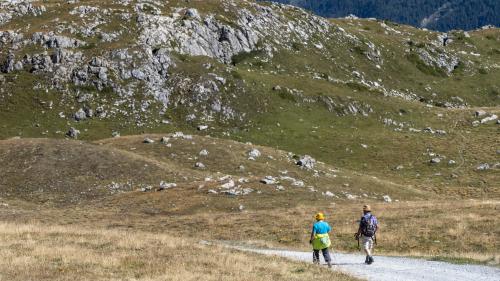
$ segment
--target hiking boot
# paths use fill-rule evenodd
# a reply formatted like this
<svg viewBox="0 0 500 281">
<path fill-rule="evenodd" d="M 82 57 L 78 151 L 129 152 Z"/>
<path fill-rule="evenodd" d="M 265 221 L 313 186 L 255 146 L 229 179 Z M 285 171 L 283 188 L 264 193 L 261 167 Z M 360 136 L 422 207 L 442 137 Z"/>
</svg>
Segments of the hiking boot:
<svg viewBox="0 0 500 281">
<path fill-rule="evenodd" d="M 327 262 L 327 264 L 328 268 L 332 268 L 332 266 L 331 262 Z"/>
<path fill-rule="evenodd" d="M 369 257 L 368 258 L 368 264 L 372 264 L 374 261 L 373 257 L 371 256 Z"/>
<path fill-rule="evenodd" d="M 366 256 L 365 260 L 365 264 L 369 264 L 370 260 L 370 257 L 368 256 Z"/>
</svg>

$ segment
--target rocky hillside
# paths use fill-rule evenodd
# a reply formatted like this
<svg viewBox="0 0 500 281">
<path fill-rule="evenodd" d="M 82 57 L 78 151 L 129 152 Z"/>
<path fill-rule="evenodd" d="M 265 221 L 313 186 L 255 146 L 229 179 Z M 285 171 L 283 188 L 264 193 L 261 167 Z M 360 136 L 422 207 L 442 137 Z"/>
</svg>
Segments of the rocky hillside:
<svg viewBox="0 0 500 281">
<path fill-rule="evenodd" d="M 322 160 L 352 169 L 428 184 L 488 188 L 495 182 L 498 157 L 498 117 L 500 98 L 500 31 L 496 29 L 444 33 L 430 32 L 382 21 L 349 19 L 328 20 L 290 6 L 237 0 L 199 1 L 116 0 L 110 1 L 20 1 L 14 0 L 0 3 L 0 138 L 16 136 L 94 139 L 135 133 L 183 130 L 257 143 L 312 155 Z"/>
</svg>

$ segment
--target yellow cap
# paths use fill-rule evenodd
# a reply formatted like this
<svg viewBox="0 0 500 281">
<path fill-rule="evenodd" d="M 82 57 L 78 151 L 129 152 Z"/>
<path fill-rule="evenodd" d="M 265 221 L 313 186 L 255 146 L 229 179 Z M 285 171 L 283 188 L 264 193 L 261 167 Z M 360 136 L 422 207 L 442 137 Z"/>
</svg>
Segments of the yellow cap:
<svg viewBox="0 0 500 281">
<path fill-rule="evenodd" d="M 320 212 L 315 215 L 315 219 L 319 221 L 320 220 L 324 220 L 325 218 L 324 214 Z"/>
<path fill-rule="evenodd" d="M 371 211 L 371 209 L 370 205 L 364 205 L 363 207 L 363 211 Z"/>
</svg>

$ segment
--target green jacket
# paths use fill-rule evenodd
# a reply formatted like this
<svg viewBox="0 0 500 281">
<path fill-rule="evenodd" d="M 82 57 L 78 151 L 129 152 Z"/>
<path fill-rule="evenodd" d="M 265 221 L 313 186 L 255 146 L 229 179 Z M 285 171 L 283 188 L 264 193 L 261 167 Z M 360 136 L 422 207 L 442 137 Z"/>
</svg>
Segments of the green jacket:
<svg viewBox="0 0 500 281">
<path fill-rule="evenodd" d="M 331 241 L 329 237 L 328 233 L 324 233 L 326 234 L 315 234 L 313 239 L 312 244 L 314 250 L 321 250 L 327 248 L 329 248 L 331 245 Z"/>
</svg>

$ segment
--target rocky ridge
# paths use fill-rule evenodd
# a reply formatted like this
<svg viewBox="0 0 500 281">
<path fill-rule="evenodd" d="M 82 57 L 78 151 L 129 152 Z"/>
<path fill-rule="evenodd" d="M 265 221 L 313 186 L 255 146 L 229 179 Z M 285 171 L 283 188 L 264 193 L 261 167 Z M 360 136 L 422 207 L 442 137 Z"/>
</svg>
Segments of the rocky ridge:
<svg viewBox="0 0 500 281">
<path fill-rule="evenodd" d="M 382 46 L 352 33 L 329 21 L 292 7 L 273 4 L 267 5 L 244 1 L 218 1 L 217 6 L 225 13 L 216 13 L 212 10 L 204 11 L 188 7 L 181 3 L 166 3 L 162 1 L 111 1 L 104 7 L 85 5 L 76 1 L 67 1 L 63 4 L 49 5 L 39 1 L 11 1 L 1 6 L 0 36 L 1 58 L 1 72 L 9 74 L 14 72 L 25 75 L 49 76 L 48 82 L 35 85 L 34 90 L 54 90 L 62 93 L 61 100 L 70 103 L 75 99 L 82 104 L 82 110 L 93 110 L 96 118 L 114 118 L 118 116 L 132 116 L 136 126 L 145 126 L 149 123 L 161 122 L 164 114 L 169 109 L 189 106 L 193 111 L 184 116 L 185 121 L 196 122 L 213 120 L 226 121 L 235 120 L 243 122 L 248 114 L 236 106 L 234 99 L 226 98 L 227 93 L 244 93 L 247 87 L 228 75 L 233 69 L 236 58 L 246 55 L 257 56 L 263 61 L 268 61 L 284 50 L 293 51 L 299 43 L 309 46 L 316 53 L 326 59 L 334 57 L 337 49 L 350 49 L 365 55 L 366 62 L 376 68 L 382 69 L 388 60 Z M 421 62 L 429 67 L 439 69 L 448 75 L 459 65 L 469 65 L 468 60 L 460 55 L 446 51 L 440 42 L 445 39 L 438 37 L 435 43 L 406 50 L 419 57 Z M 425 99 L 408 89 L 403 91 L 385 86 L 365 73 L 345 69 L 344 78 L 323 77 L 314 71 L 310 75 L 337 84 L 357 84 L 390 97 L 401 97 L 408 100 L 420 101 Z M 341 116 L 348 114 L 368 115 L 373 110 L 369 104 L 354 100 L 348 103 L 335 101 L 332 97 L 302 97 L 302 102 L 322 103 L 331 111 Z M 220 64 L 207 62 L 203 66 L 207 75 L 195 78 L 178 73 L 179 55 L 211 58 Z M 15 19 L 22 17 L 41 18 L 50 15 L 59 16 L 53 20 L 55 28 L 44 26 L 47 31 L 32 32 L 33 27 L 16 28 Z M 468 105 L 465 101 L 456 100 L 437 103 L 447 107 L 463 107 Z M 409 35 L 381 23 L 387 34 Z M 116 44 L 118 48 L 95 50 L 107 44 Z M 301 92 L 294 89 L 287 89 L 291 95 L 302 96 Z M 115 94 L 111 97 L 101 94 L 110 91 Z M 78 113 L 66 113 L 65 116 L 76 116 Z M 138 92 L 142 93 L 139 100 L 135 97 Z M 110 28 L 118 23 L 119 28 Z M 446 37 L 449 43 L 453 39 Z"/>
</svg>

